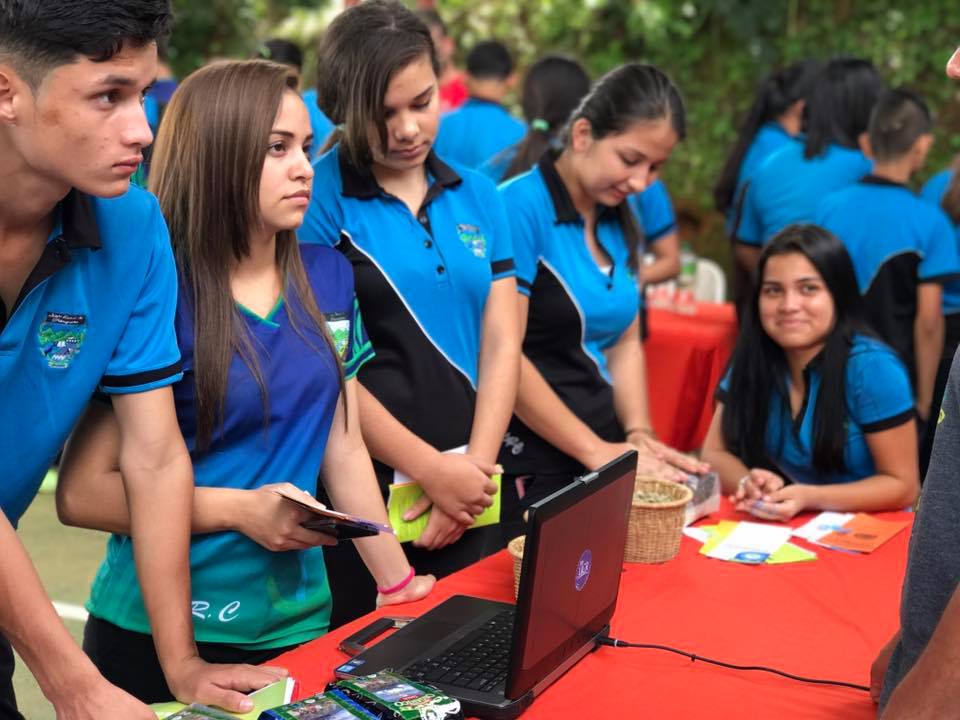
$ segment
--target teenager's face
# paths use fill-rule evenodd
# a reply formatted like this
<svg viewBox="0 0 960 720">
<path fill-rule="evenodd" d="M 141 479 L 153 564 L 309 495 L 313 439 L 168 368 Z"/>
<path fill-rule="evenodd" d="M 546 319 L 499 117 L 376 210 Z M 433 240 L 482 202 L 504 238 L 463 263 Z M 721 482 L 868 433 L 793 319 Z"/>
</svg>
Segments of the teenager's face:
<svg viewBox="0 0 960 720">
<path fill-rule="evenodd" d="M 622 132 L 607 135 L 601 139 L 594 139 L 589 121 L 581 118 L 572 127 L 571 141 L 581 188 L 597 203 L 609 206 L 619 205 L 628 195 L 641 192 L 654 182 L 678 141 L 677 134 L 668 120 L 635 122 Z"/>
<path fill-rule="evenodd" d="M 387 148 L 381 148 L 379 136 L 375 128 L 370 128 L 369 139 L 374 163 L 390 171 L 400 172 L 416 168 L 422 165 L 433 144 L 437 131 L 439 119 L 439 97 L 436 76 L 428 56 L 424 55 L 397 72 L 390 81 L 384 99 L 384 117 L 387 133 Z"/>
<path fill-rule="evenodd" d="M 127 191 L 130 179 L 142 159 L 142 151 L 153 139 L 143 108 L 143 94 L 156 77 L 157 65 L 156 45 L 152 44 L 139 48 L 125 45 L 117 55 L 105 62 L 94 62 L 80 55 L 75 62 L 57 67 L 50 71 L 35 92 L 15 73 L 9 71 L 9 89 L 0 100 L 0 122 L 4 121 L 14 149 L 23 164 L 32 172 L 48 178 L 52 183 L 70 185 L 95 196 L 114 197 Z"/>
<path fill-rule="evenodd" d="M 770 338 L 785 350 L 814 350 L 822 346 L 834 325 L 835 309 L 833 299 L 822 277 L 810 261 L 799 252 L 773 256 L 768 259 L 764 268 L 759 297 L 759 312 L 761 325 Z"/>
<path fill-rule="evenodd" d="M 314 172 L 310 160 L 310 148 L 313 137 L 308 112 L 302 99 L 291 89 L 285 93 L 268 141 L 260 182 L 260 218 L 264 229 L 271 233 L 295 229 L 301 225 L 309 203 Z"/>
</svg>

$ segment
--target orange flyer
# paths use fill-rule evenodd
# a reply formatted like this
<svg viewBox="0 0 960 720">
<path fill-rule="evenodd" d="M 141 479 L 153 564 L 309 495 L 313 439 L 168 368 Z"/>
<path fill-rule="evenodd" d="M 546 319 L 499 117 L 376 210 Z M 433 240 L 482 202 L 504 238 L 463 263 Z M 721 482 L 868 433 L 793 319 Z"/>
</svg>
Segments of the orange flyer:
<svg viewBox="0 0 960 720">
<path fill-rule="evenodd" d="M 858 513 L 840 528 L 820 538 L 818 542 L 823 545 L 838 549 L 869 553 L 875 550 L 908 526 L 910 522 L 898 522 L 881 520 L 864 513 Z"/>
</svg>

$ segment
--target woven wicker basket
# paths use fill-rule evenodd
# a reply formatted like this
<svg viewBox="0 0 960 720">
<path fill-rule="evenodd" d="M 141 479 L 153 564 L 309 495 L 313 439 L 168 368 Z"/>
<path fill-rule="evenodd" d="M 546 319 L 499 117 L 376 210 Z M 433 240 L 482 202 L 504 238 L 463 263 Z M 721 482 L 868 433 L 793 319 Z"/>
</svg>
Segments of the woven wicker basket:
<svg viewBox="0 0 960 720">
<path fill-rule="evenodd" d="M 634 499 L 630 513 L 627 541 L 624 556 L 625 562 L 648 563 L 658 563 L 668 561 L 677 555 L 682 534 L 685 507 L 693 496 L 692 491 L 684 485 L 667 481 L 643 478 L 636 481 Z M 659 503 L 640 502 L 637 498 L 637 493 L 649 493 L 654 492 L 675 498 L 671 501 Z"/>
<path fill-rule="evenodd" d="M 507 547 L 509 554 L 513 557 L 514 579 L 514 591 L 515 599 L 518 595 L 521 570 L 524 550 L 525 536 L 518 536 L 509 542 Z"/>
</svg>

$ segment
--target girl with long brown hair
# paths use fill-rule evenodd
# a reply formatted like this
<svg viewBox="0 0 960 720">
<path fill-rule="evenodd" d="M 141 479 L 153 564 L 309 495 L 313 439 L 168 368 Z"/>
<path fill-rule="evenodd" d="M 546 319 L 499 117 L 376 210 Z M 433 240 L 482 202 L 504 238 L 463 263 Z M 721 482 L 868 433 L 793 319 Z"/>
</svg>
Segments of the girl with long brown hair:
<svg viewBox="0 0 960 720">
<path fill-rule="evenodd" d="M 262 662 L 327 631 L 331 602 L 321 546 L 334 542 L 329 536 L 303 528 L 308 514 L 274 493 L 280 484 L 315 494 L 319 474 L 336 509 L 386 523 L 386 514 L 359 428 L 355 373 L 373 354 L 358 313 L 350 264 L 331 248 L 298 246 L 295 234 L 309 202 L 313 172 L 309 162 L 311 135 L 308 113 L 286 68 L 258 60 L 212 64 L 186 79 L 171 101 L 157 142 L 150 182 L 168 222 L 181 279 L 176 326 L 186 376 L 174 389 L 179 422 L 193 460 L 196 480 L 191 557 L 194 626 L 201 654 L 213 661 Z M 152 647 L 133 565 L 128 516 L 116 468 L 117 430 L 108 408 L 94 407 L 73 437 L 64 460 L 57 505 L 69 523 L 114 531 L 91 594 L 84 646 L 107 678 L 148 702 L 170 699 Z M 423 597 L 434 579 L 415 576 L 394 536 L 385 534 L 355 542 L 381 592 L 381 604 Z"/>
</svg>

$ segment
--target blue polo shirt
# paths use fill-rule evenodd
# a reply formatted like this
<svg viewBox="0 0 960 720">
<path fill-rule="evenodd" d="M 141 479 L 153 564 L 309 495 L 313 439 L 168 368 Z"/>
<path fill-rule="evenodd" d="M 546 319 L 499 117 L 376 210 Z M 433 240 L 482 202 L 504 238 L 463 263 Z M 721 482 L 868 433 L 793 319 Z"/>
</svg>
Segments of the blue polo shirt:
<svg viewBox="0 0 960 720">
<path fill-rule="evenodd" d="M 265 318 L 237 304 L 240 317 L 252 338 L 267 394 L 269 422 L 265 422 L 263 402 L 256 379 L 245 362 L 235 353 L 229 365 L 223 426 L 215 431 L 209 449 L 197 450 L 193 307 L 188 288 L 183 289 L 176 316 L 177 337 L 183 355 L 184 377 L 174 388 L 179 423 L 193 460 L 196 486 L 252 490 L 270 483 L 288 482 L 316 495 L 317 481 L 340 392 L 337 366 L 329 347 L 293 294 L 283 297 Z M 231 531 L 192 536 L 190 551 L 193 617 L 196 640 L 243 646 L 250 649 L 288 646 L 312 639 L 326 632 L 331 604 L 322 548 L 272 553 L 241 533 Z M 302 252 L 306 274 L 335 346 L 342 359 L 347 380 L 374 354 L 360 321 L 350 264 L 335 250 L 319 246 L 304 246 Z M 107 555 L 95 579 L 87 607 L 97 617 L 138 633 L 151 632 L 137 577 L 130 537 L 113 535 L 108 542 Z"/>
<path fill-rule="evenodd" d="M 632 195 L 628 199 L 628 203 L 638 217 L 643 233 L 645 243 L 649 246 L 665 236 L 676 230 L 676 217 L 671 199 L 665 183 L 658 179 L 642 192 Z"/>
<path fill-rule="evenodd" d="M 876 474 L 876 467 L 866 441 L 866 435 L 900 426 L 915 417 L 914 403 L 907 370 L 892 350 L 876 339 L 856 335 L 847 362 L 845 380 L 847 415 L 844 458 L 846 469 L 843 473 L 821 474 L 813 466 L 813 435 L 817 398 L 822 377 L 818 370 L 820 357 L 814 359 L 804 370 L 806 393 L 797 417 L 791 419 L 789 399 L 773 389 L 766 426 L 765 443 L 771 464 L 789 481 L 810 484 L 828 484 L 854 482 Z M 736 401 L 728 396 L 729 374 L 721 381 L 716 398 L 727 407 Z M 789 389 L 789 376 L 784 385 Z"/>
<path fill-rule="evenodd" d="M 519 292 L 529 296 L 528 322 L 522 350 L 570 410 L 606 440 L 622 439 L 622 430 L 615 414 L 612 383 L 605 352 L 617 343 L 638 315 L 638 286 L 635 272 L 628 262 L 628 248 L 615 208 L 601 208 L 595 228 L 596 239 L 609 257 L 610 267 L 600 268 L 584 242 L 585 225 L 555 167 L 555 156 L 548 152 L 535 168 L 503 184 L 500 190 L 512 222 Z M 576 473 L 582 469 L 579 463 L 537 436 L 518 419 L 513 418 L 501 459 L 508 473 Z"/>
<path fill-rule="evenodd" d="M 917 284 L 930 282 L 941 283 L 960 276 L 960 264 L 954 230 L 943 211 L 923 201 L 904 185 L 873 176 L 869 176 L 858 182 L 821 200 L 814 222 L 834 233 L 845 245 L 852 259 L 870 323 L 882 338 L 900 355 L 914 374 L 914 321 L 917 312 Z"/>
<path fill-rule="evenodd" d="M 359 381 L 406 427 L 440 451 L 468 444 L 473 421 L 484 310 L 492 282 L 515 275 L 508 219 L 493 182 L 471 170 L 448 166 L 432 152 L 425 161 L 430 185 L 422 207 L 415 214 L 399 199 L 384 192 L 370 172 L 355 170 L 336 147 L 316 161 L 311 205 L 299 234 L 302 242 L 335 246 L 353 265 L 359 302 L 377 356 L 360 371 Z M 385 483 L 393 471 L 377 463 L 378 477 Z"/>
<path fill-rule="evenodd" d="M 327 138 L 336 127 L 323 112 L 319 107 L 318 103 L 317 92 L 315 88 L 311 88 L 302 93 L 302 98 L 307 108 L 310 119 L 311 127 L 314 136 L 313 143 L 313 150 L 312 154 L 314 158 L 319 156 Z"/>
<path fill-rule="evenodd" d="M 468 101 L 455 110 L 442 116 L 434 150 L 443 158 L 473 168 L 478 168 L 486 161 L 523 138 L 526 132 L 526 126 L 510 114 L 500 103 L 471 97 Z"/>
<path fill-rule="evenodd" d="M 726 212 L 727 231 L 730 236 L 735 236 L 737 216 L 743 200 L 743 192 L 745 184 L 751 179 L 754 173 L 769 156 L 789 142 L 792 138 L 779 122 L 773 121 L 763 124 L 754 137 L 745 154 L 740 166 L 732 205 Z"/>
<path fill-rule="evenodd" d="M 745 188 L 741 214 L 735 237 L 740 242 L 761 247 L 775 234 L 790 224 L 812 222 L 819 203 L 826 195 L 855 183 L 871 171 L 872 163 L 861 151 L 832 144 L 819 156 L 808 159 L 804 157 L 804 139 L 789 139 L 782 147 L 767 158 L 756 171 Z"/>
<path fill-rule="evenodd" d="M 45 474 L 95 390 L 111 393 L 136 393 L 171 384 L 182 377 L 173 324 L 177 296 L 176 273 L 167 229 L 154 196 L 133 186 L 125 195 L 112 199 L 92 198 L 73 189 L 55 209 L 55 224 L 42 255 L 12 308 L 0 307 L 0 424 L 5 430 L 0 437 L 0 508 L 15 525 L 34 497 Z"/>
<path fill-rule="evenodd" d="M 944 194 L 945 194 L 954 175 L 954 171 L 949 169 L 940 172 L 933 176 L 924 186 L 920 195 L 921 199 L 940 209 Z M 943 310 L 945 315 L 951 315 L 960 313 L 960 280 L 945 282 L 943 290 Z M 956 235 L 958 246 L 960 246 L 960 225 L 952 223 Z"/>
</svg>

